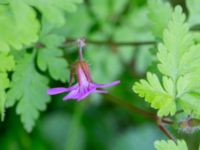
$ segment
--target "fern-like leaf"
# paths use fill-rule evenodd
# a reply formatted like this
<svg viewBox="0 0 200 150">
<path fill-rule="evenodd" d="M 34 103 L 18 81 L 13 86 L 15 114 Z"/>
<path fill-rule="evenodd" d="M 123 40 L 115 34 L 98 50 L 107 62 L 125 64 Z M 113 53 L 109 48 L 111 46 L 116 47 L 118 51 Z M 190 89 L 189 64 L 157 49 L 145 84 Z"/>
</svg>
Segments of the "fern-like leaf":
<svg viewBox="0 0 200 150">
<path fill-rule="evenodd" d="M 174 141 L 170 140 L 166 141 L 162 140 L 160 141 L 156 141 L 154 144 L 154 145 L 156 149 L 157 150 L 188 150 L 186 143 L 184 140 L 177 140 L 177 145 Z"/>
<path fill-rule="evenodd" d="M 25 44 L 25 46 L 29 45 L 34 42 L 38 40 L 39 23 L 36 18 L 36 14 L 34 10 L 23 1 L 19 0 L 12 0 L 6 5 L 0 5 L 0 13 L 1 11 L 0 20 L 0 51 L 9 51 L 10 47 L 14 47 L 16 49 L 21 49 Z"/>
<path fill-rule="evenodd" d="M 0 73 L 0 108 L 1 120 L 5 119 L 4 118 L 4 107 L 6 100 L 6 94 L 5 90 L 9 87 L 10 83 L 10 82 L 8 78 L 6 73 Z"/>
<path fill-rule="evenodd" d="M 168 22 L 170 19 L 172 12 L 172 8 L 171 8 L 169 3 L 165 3 L 160 0 L 150 0 L 152 1 L 148 1 L 148 16 L 151 22 L 152 33 L 157 37 L 162 39 L 163 31 L 167 26 Z M 164 18 L 166 19 L 163 19 Z"/>
<path fill-rule="evenodd" d="M 48 79 L 37 72 L 37 71 L 34 65 L 34 55 L 32 54 L 25 54 L 24 58 L 20 61 L 19 61 L 15 71 L 13 75 L 13 78 L 11 84 L 11 89 L 7 92 L 8 98 L 6 102 L 7 107 L 13 106 L 18 100 L 16 111 L 21 117 L 21 120 L 24 125 L 25 129 L 30 132 L 35 124 L 35 120 L 39 117 L 39 111 L 43 111 L 46 107 L 46 103 L 49 102 L 50 98 L 46 93 L 47 89 Z"/>
<path fill-rule="evenodd" d="M 162 74 L 165 79 L 160 83 L 157 78 L 157 85 L 151 83 L 152 79 L 147 76 L 147 81 L 142 80 L 140 83 L 136 83 L 133 88 L 136 93 L 143 97 L 150 103 L 153 108 L 159 109 L 158 114 L 160 116 L 171 114 L 172 115 L 176 112 L 176 108 L 184 109 L 185 113 L 195 116 L 194 117 L 200 118 L 200 80 L 199 76 L 200 72 L 200 59 L 199 61 L 200 53 L 200 44 L 194 44 L 193 40 L 192 35 L 189 31 L 188 23 L 185 23 L 185 17 L 180 6 L 177 6 L 173 13 L 167 29 L 164 31 L 163 38 L 163 43 L 158 45 L 158 49 L 157 58 L 159 62 L 158 67 L 159 70 Z M 156 99 L 156 92 L 159 84 L 164 86 L 165 89 L 165 85 L 168 84 L 168 90 L 165 91 L 166 94 L 160 97 L 158 101 L 163 104 L 156 107 L 153 105 Z M 168 106 L 164 107 L 165 103 L 167 103 L 168 96 L 166 96 L 170 94 L 172 102 Z M 166 113 L 160 113 L 161 110 Z"/>
<path fill-rule="evenodd" d="M 151 73 L 147 73 L 147 80 L 141 80 L 140 83 L 136 83 L 133 88 L 133 89 L 139 96 L 144 97 L 147 102 L 151 103 L 151 106 L 156 109 L 159 109 L 158 114 L 160 116 L 168 115 L 170 113 L 173 115 L 175 113 L 176 109 L 176 107 L 173 95 L 173 91 L 171 90 L 173 86 L 173 84 L 172 80 L 166 77 L 163 77 L 163 87 L 161 84 L 157 76 L 157 75 Z"/>
</svg>

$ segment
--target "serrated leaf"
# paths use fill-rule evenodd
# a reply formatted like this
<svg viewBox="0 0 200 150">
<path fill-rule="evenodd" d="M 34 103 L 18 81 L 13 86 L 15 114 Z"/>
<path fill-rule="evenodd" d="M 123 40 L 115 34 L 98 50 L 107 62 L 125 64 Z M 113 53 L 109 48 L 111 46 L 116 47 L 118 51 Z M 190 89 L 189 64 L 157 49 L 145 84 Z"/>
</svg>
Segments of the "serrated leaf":
<svg viewBox="0 0 200 150">
<path fill-rule="evenodd" d="M 40 40 L 38 41 L 42 42 L 45 46 L 45 47 L 52 48 L 56 48 L 62 45 L 65 39 L 66 38 L 57 34 L 51 34 L 46 31 L 45 33 L 44 29 L 41 34 Z"/>
<path fill-rule="evenodd" d="M 169 23 L 168 29 L 165 30 L 163 39 L 165 43 L 158 46 L 158 52 L 157 56 L 160 62 L 158 65 L 160 72 L 170 77 L 174 82 L 174 89 L 176 89 L 176 94 L 180 101 L 182 108 L 188 113 L 194 112 L 195 114 L 199 114 L 199 110 L 200 108 L 198 104 L 197 98 L 188 97 L 187 92 L 191 91 L 200 87 L 198 81 L 200 81 L 198 78 L 200 61 L 198 59 L 200 55 L 199 50 L 200 46 L 192 46 L 193 43 L 191 34 L 189 33 L 189 29 L 188 25 L 184 22 L 185 20 L 185 15 L 183 15 L 180 7 L 176 7 L 175 11 L 172 16 L 172 20 Z"/>
<path fill-rule="evenodd" d="M 193 44 L 192 37 L 188 30 L 190 30 L 188 26 L 185 22 L 185 17 L 182 13 L 181 7 L 176 7 L 175 11 L 172 16 L 172 20 L 169 23 L 168 30 L 167 28 L 164 32 L 163 39 L 164 43 L 159 45 L 158 48 L 158 52 L 157 56 L 160 62 L 159 66 L 158 64 L 159 71 L 165 75 L 169 76 L 174 80 L 176 80 L 181 74 L 182 76 L 182 66 L 179 65 L 181 58 L 185 52 L 187 52 L 192 45 Z"/>
<path fill-rule="evenodd" d="M 67 62 L 66 61 L 63 57 L 63 52 L 59 49 L 53 48 L 55 49 L 49 48 L 45 48 L 43 49 L 39 49 L 38 52 L 37 62 L 38 66 L 42 71 L 46 71 L 48 69 L 49 72 L 52 78 L 54 78 L 56 80 L 62 80 L 60 81 L 65 82 L 67 80 L 68 76 L 69 73 L 67 68 L 68 66 Z"/>
<path fill-rule="evenodd" d="M 44 19 L 53 24 L 57 26 L 59 26 L 64 25 L 65 21 L 65 16 L 64 12 L 72 12 L 76 10 L 76 4 L 82 2 L 82 0 L 48 0 L 43 1 L 39 0 L 26 0 L 26 2 L 30 5 L 35 7 L 41 12 Z"/>
<path fill-rule="evenodd" d="M 9 50 L 11 46 L 15 48 L 16 49 L 20 49 L 25 45 L 29 45 L 37 40 L 38 38 L 39 24 L 36 18 L 36 14 L 34 10 L 29 6 L 27 4 L 20 0 L 11 0 L 8 5 L 0 5 L 0 10 L 1 14 L 0 19 L 0 51 L 9 51 Z"/>
<path fill-rule="evenodd" d="M 172 9 L 169 3 L 164 3 L 163 1 L 159 0 L 151 0 L 150 2 L 149 0 L 148 7 L 148 16 L 151 22 L 151 26 L 152 30 L 153 33 L 156 37 L 161 38 L 163 34 L 163 30 L 167 27 L 168 22 L 171 17 L 172 11 Z"/>
<path fill-rule="evenodd" d="M 154 144 L 154 145 L 156 149 L 157 150 L 188 150 L 186 143 L 184 140 L 177 140 L 177 145 L 174 141 L 170 140 L 166 141 L 162 140 L 160 141 L 156 141 Z"/>
<path fill-rule="evenodd" d="M 4 72 L 13 70 L 14 66 L 15 66 L 15 62 L 13 56 L 6 53 L 0 53 L 0 72 Z"/>
<path fill-rule="evenodd" d="M 173 115 L 176 111 L 176 107 L 173 95 L 173 90 L 172 92 L 173 87 L 173 83 L 172 80 L 166 77 L 163 77 L 163 87 L 161 84 L 158 78 L 155 74 L 149 73 L 147 73 L 147 80 L 142 80 L 139 82 L 135 83 L 134 87 L 133 85 L 133 89 L 140 97 L 144 97 L 146 101 L 150 103 L 152 108 L 159 109 L 158 114 L 160 116 L 165 116 L 169 114 Z"/>
<path fill-rule="evenodd" d="M 158 68 L 163 75 L 169 77 L 166 79 L 172 83 L 168 84 L 170 82 L 166 82 L 168 88 L 167 92 L 168 94 L 172 93 L 174 102 L 170 104 L 165 108 L 166 110 L 172 107 L 175 108 L 177 107 L 184 110 L 188 114 L 192 114 L 196 117 L 200 118 L 200 107 L 199 103 L 200 87 L 200 78 L 199 80 L 200 68 L 199 70 L 200 62 L 199 58 L 200 56 L 200 45 L 194 45 L 192 35 L 190 34 L 188 24 L 185 23 L 185 16 L 182 12 L 181 7 L 177 6 L 173 12 L 171 21 L 169 23 L 168 28 L 164 32 L 163 39 L 163 43 L 158 45 L 158 50 L 157 57 L 159 61 Z M 155 97 L 150 97 L 151 96 L 156 94 L 150 94 L 149 92 L 150 102 L 152 102 Z M 148 92 L 146 88 L 143 93 Z M 165 86 L 164 79 L 162 84 Z M 153 90 L 157 88 L 152 86 Z M 141 91 L 139 91 L 139 96 L 141 93 Z"/>
<path fill-rule="evenodd" d="M 193 114 L 195 117 L 200 118 L 200 93 L 198 92 L 191 92 L 187 93 L 180 97 L 179 101 L 178 102 L 182 109 L 188 114 Z"/>
<path fill-rule="evenodd" d="M 6 94 L 5 90 L 9 87 L 10 83 L 9 79 L 8 78 L 6 73 L 0 73 L 0 110 L 1 120 L 5 119 L 4 118 L 4 110 L 6 98 Z"/>
<path fill-rule="evenodd" d="M 48 85 L 48 79 L 37 72 L 37 71 L 34 65 L 34 54 L 25 54 L 24 58 L 20 61 L 18 63 L 15 71 L 12 78 L 11 87 L 7 94 L 8 95 L 6 103 L 7 108 L 8 107 L 12 106 L 16 103 L 17 103 L 16 112 L 21 116 L 21 120 L 24 125 L 25 129 L 29 132 L 31 131 L 34 125 L 36 120 L 39 116 L 39 111 L 45 110 L 46 108 L 46 103 L 49 102 L 50 98 L 46 93 L 46 92 L 48 88 L 47 83 Z"/>
<path fill-rule="evenodd" d="M 60 49 L 56 47 L 59 47 L 64 41 L 64 37 L 56 34 L 50 34 L 43 32 L 42 36 L 41 34 L 40 42 L 41 42 L 46 46 L 43 48 L 38 49 L 37 60 L 37 64 L 40 70 L 44 71 L 48 70 L 52 78 L 56 80 L 61 80 L 62 82 L 66 82 L 67 78 L 69 77 L 68 64 L 66 60 L 65 58 L 64 60 L 63 51 Z"/>
</svg>

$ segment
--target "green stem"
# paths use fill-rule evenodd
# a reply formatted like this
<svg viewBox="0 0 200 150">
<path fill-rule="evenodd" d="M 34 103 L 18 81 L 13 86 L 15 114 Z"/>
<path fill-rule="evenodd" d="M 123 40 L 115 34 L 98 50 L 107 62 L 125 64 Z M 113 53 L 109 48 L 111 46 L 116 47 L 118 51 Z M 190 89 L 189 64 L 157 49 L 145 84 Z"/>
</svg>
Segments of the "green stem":
<svg viewBox="0 0 200 150">
<path fill-rule="evenodd" d="M 67 139 L 66 150 L 74 150 L 75 148 L 75 146 L 77 142 L 78 134 L 80 127 L 81 120 L 84 110 L 85 102 L 83 101 L 84 102 L 80 102 L 77 104 L 76 105 L 75 111 L 72 119 L 71 125 L 69 129 L 69 134 Z"/>
</svg>

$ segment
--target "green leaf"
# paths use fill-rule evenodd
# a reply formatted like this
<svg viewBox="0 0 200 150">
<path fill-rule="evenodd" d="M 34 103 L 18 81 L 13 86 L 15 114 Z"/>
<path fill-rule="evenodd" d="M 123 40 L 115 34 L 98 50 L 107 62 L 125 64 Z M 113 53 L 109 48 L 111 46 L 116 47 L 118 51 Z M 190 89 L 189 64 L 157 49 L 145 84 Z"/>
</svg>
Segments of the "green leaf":
<svg viewBox="0 0 200 150">
<path fill-rule="evenodd" d="M 179 101 L 178 102 L 181 107 L 182 108 L 183 108 L 186 113 L 189 114 L 193 114 L 195 117 L 200 118 L 200 93 L 198 92 L 190 92 L 188 93 L 187 93 L 180 97 Z"/>
<path fill-rule="evenodd" d="M 35 7 L 41 12 L 44 19 L 53 24 L 57 26 L 59 26 L 64 25 L 65 21 L 64 11 L 65 12 L 72 12 L 76 10 L 76 4 L 82 2 L 82 0 L 48 0 L 43 1 L 39 0 L 26 0 L 26 2 L 30 5 Z"/>
<path fill-rule="evenodd" d="M 45 43 L 45 47 L 43 48 L 38 49 L 37 62 L 38 67 L 43 71 L 45 71 L 48 69 L 49 72 L 52 78 L 56 80 L 61 80 L 62 82 L 66 82 L 67 78 L 69 77 L 68 64 L 66 60 L 63 55 L 63 50 L 62 50 L 58 48 L 64 41 L 64 37 L 54 34 L 43 34 L 40 40 L 44 45 Z"/>
<path fill-rule="evenodd" d="M 11 54 L 5 53 L 0 53 L 0 108 L 1 120 L 4 120 L 4 110 L 6 98 L 6 92 L 5 90 L 9 87 L 10 83 L 10 82 L 7 76 L 7 71 L 10 71 L 14 69 L 15 63 L 13 56 L 9 55 Z"/>
<path fill-rule="evenodd" d="M 0 14 L 1 12 L 0 19 L 0 51 L 9 51 L 9 50 L 11 46 L 15 48 L 16 49 L 21 49 L 25 44 L 25 46 L 29 45 L 37 40 L 38 38 L 39 24 L 36 18 L 36 14 L 34 10 L 29 6 L 22 1 L 20 0 L 11 0 L 8 5 L 0 5 Z"/>
<path fill-rule="evenodd" d="M 152 31 L 155 36 L 159 38 L 162 38 L 163 32 L 163 31 L 167 26 L 168 22 L 171 17 L 172 11 L 172 9 L 169 3 L 165 3 L 161 0 L 151 0 L 150 2 L 149 0 L 148 7 L 148 16 L 151 22 L 151 25 Z"/>
<path fill-rule="evenodd" d="M 161 73 L 170 77 L 175 81 L 180 76 L 184 73 L 185 66 L 179 64 L 184 53 L 188 53 L 187 52 L 192 45 L 193 44 L 192 37 L 188 30 L 190 30 L 188 26 L 185 22 L 185 16 L 182 12 L 181 7 L 176 7 L 175 11 L 172 16 L 172 20 L 169 23 L 168 28 L 164 31 L 163 40 L 163 44 L 159 44 L 158 49 L 157 57 L 160 62 L 158 65 L 158 67 Z"/>
<path fill-rule="evenodd" d="M 0 72 L 4 72 L 13 70 L 14 66 L 15 66 L 15 62 L 13 56 L 6 53 L 0 53 L 0 65 L 1 63 L 0 68 Z"/>
<path fill-rule="evenodd" d="M 176 111 L 176 107 L 173 95 L 173 90 L 172 92 L 173 87 L 173 83 L 171 79 L 166 77 L 163 77 L 163 87 L 161 84 L 158 78 L 155 74 L 149 73 L 147 73 L 147 80 L 142 80 L 139 82 L 135 83 L 134 87 L 133 85 L 133 89 L 140 97 L 144 97 L 146 101 L 150 103 L 152 108 L 159 109 L 158 114 L 160 116 L 164 116 L 169 114 L 173 115 Z"/>
<path fill-rule="evenodd" d="M 154 145 L 156 149 L 157 150 L 188 150 L 186 143 L 184 140 L 177 140 L 177 145 L 174 141 L 170 140 L 166 141 L 162 140 L 160 141 L 156 141 L 154 144 Z"/>
<path fill-rule="evenodd" d="M 85 5 L 81 5 L 77 11 L 75 13 L 67 15 L 67 28 L 65 28 L 65 32 L 66 30 L 67 32 L 66 36 L 70 38 L 71 37 L 82 37 L 87 36 L 90 30 L 92 25 L 94 24 L 94 20 L 93 19 L 88 12 L 87 6 Z M 84 19 L 84 24 L 83 22 Z M 81 29 L 80 27 L 81 24 Z"/>
<path fill-rule="evenodd" d="M 101 21 L 101 22 L 103 26 L 103 21 L 109 20 L 110 21 L 114 20 L 114 17 L 118 15 L 122 12 L 128 1 L 129 0 L 122 0 L 124 1 L 118 0 L 100 0 L 102 1 L 97 0 L 93 0 L 89 3 L 91 3 L 91 8 L 93 12 L 99 21 Z"/>
<path fill-rule="evenodd" d="M 177 6 L 173 12 L 171 21 L 169 23 L 168 28 L 164 32 L 163 39 L 163 43 L 158 45 L 158 50 L 157 57 L 159 62 L 158 67 L 159 71 L 163 74 L 163 79 L 168 79 L 165 81 L 163 80 L 163 85 L 168 87 L 166 91 L 168 95 L 171 95 L 173 102 L 169 103 L 168 107 L 160 106 L 162 107 L 154 107 L 159 109 L 158 114 L 161 116 L 166 115 L 171 112 L 171 116 L 176 112 L 176 107 L 184 110 L 187 114 L 191 115 L 191 114 L 195 117 L 200 117 L 200 107 L 199 103 L 200 101 L 199 97 L 200 93 L 200 81 L 199 77 L 200 71 L 200 59 L 199 61 L 200 53 L 200 44 L 194 45 L 192 36 L 189 30 L 188 24 L 185 23 L 185 16 L 182 12 L 181 7 Z M 152 104 L 155 98 L 155 93 L 150 93 L 148 88 L 144 88 L 148 85 L 147 83 L 151 81 L 147 78 L 148 82 L 143 80 L 140 84 L 136 83 L 136 87 L 135 91 L 141 96 L 145 97 L 146 100 Z M 165 102 L 166 97 L 162 97 L 158 100 L 161 104 L 164 100 Z M 152 91 L 157 89 L 154 84 L 150 84 L 152 89 L 150 90 Z M 161 109 L 166 113 L 160 113 Z M 138 90 L 138 86 L 141 90 Z"/>
<path fill-rule="evenodd" d="M 185 19 L 185 15 L 182 14 L 180 7 L 176 7 L 176 9 L 172 16 L 172 20 L 169 22 L 169 26 L 167 30 L 165 30 L 163 39 L 165 44 L 160 44 L 158 47 L 159 50 L 157 56 L 160 62 L 158 65 L 160 72 L 170 77 L 174 82 L 174 88 L 176 92 L 177 96 L 175 96 L 179 99 L 178 103 L 188 114 L 192 113 L 200 117 L 200 111 L 199 98 L 198 94 L 191 96 L 191 91 L 196 93 L 200 92 L 200 88 L 199 84 L 200 82 L 199 75 L 200 71 L 199 67 L 200 63 L 199 59 L 200 53 L 199 51 L 200 45 L 193 45 L 192 36 L 189 32 L 188 24 L 184 23 Z"/>
<path fill-rule="evenodd" d="M 20 61 L 17 64 L 15 72 L 14 72 L 11 84 L 11 88 L 8 92 L 8 98 L 7 96 L 6 106 L 8 107 L 12 106 L 16 103 L 17 103 L 16 112 L 21 116 L 21 120 L 24 125 L 25 129 L 29 132 L 31 131 L 35 123 L 35 121 L 39 116 L 39 111 L 45 110 L 46 108 L 46 103 L 49 102 L 50 98 L 46 93 L 48 88 L 47 83 L 48 85 L 48 79 L 37 72 L 37 71 L 34 65 L 34 54 L 25 54 L 24 58 Z"/>
<path fill-rule="evenodd" d="M 0 108 L 1 120 L 5 119 L 4 118 L 4 110 L 6 98 L 6 94 L 5 90 L 9 87 L 10 83 L 9 79 L 8 78 L 6 73 L 0 73 Z"/>
<path fill-rule="evenodd" d="M 37 62 L 38 66 L 42 71 L 46 71 L 48 69 L 49 72 L 52 78 L 56 80 L 62 80 L 60 81 L 65 82 L 69 76 L 68 65 L 66 61 L 63 57 L 63 51 L 57 48 L 45 48 L 43 49 L 39 49 L 38 52 Z"/>
<path fill-rule="evenodd" d="M 92 76 L 94 81 L 100 83 L 104 83 L 109 82 L 116 79 L 121 73 L 123 68 L 122 69 L 122 65 L 117 54 L 112 52 L 112 51 L 107 49 L 107 47 L 101 46 L 103 47 L 98 47 L 98 49 L 99 50 L 95 50 L 97 47 L 89 46 L 88 47 L 86 55 L 86 59 L 87 57 L 89 61 L 89 63 L 92 62 L 91 66 L 91 70 Z"/>
</svg>

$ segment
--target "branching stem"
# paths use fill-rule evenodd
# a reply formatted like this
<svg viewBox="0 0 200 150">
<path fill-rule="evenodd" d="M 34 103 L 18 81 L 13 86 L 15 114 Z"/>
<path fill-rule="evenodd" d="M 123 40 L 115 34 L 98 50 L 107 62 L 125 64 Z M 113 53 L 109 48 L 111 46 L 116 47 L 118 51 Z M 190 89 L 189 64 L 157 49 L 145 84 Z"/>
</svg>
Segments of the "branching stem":
<svg viewBox="0 0 200 150">
<path fill-rule="evenodd" d="M 156 122 L 161 131 L 170 139 L 174 141 L 175 143 L 176 141 L 176 140 L 173 135 L 169 132 L 167 128 L 165 128 L 164 124 L 166 124 L 170 125 L 174 124 L 174 121 L 169 118 L 165 117 L 161 118 L 156 115 L 155 113 L 149 112 L 148 112 L 133 105 L 126 101 L 120 99 L 112 95 L 108 94 L 103 96 L 106 98 L 106 99 L 123 107 L 134 113 L 135 113 L 139 114 Z"/>
<path fill-rule="evenodd" d="M 163 120 L 162 119 L 164 118 L 158 118 L 157 120 L 157 124 L 160 129 L 168 138 L 172 140 L 176 143 L 176 139 L 175 138 L 165 126 L 164 127 Z"/>
</svg>

